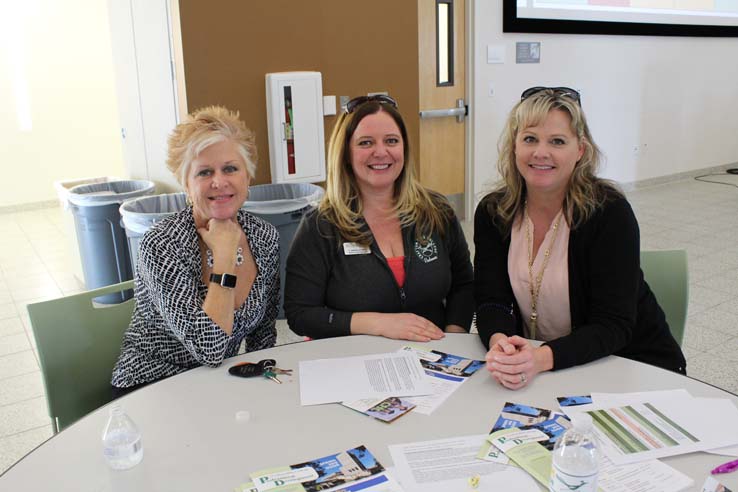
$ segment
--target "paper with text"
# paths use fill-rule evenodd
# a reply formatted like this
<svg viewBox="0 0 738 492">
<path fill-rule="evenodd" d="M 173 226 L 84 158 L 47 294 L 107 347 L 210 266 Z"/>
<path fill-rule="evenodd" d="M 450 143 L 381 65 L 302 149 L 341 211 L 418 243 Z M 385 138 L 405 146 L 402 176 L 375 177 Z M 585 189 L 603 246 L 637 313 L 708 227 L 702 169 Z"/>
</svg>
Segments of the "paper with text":
<svg viewBox="0 0 738 492">
<path fill-rule="evenodd" d="M 418 359 L 411 354 L 399 352 L 378 354 L 341 358 L 301 361 L 299 365 L 300 392 L 302 406 L 372 398 L 400 397 L 426 395 L 432 390 L 425 377 L 423 369 Z"/>
<path fill-rule="evenodd" d="M 487 435 L 475 435 L 421 442 L 393 445 L 389 446 L 397 478 L 407 492 L 432 492 L 465 491 L 470 489 L 468 479 L 479 474 L 480 480 L 475 492 L 492 492 L 500 490 L 500 484 L 505 484 L 504 492 L 526 492 L 537 489 L 536 482 L 520 469 L 477 459 L 476 454 Z"/>
</svg>

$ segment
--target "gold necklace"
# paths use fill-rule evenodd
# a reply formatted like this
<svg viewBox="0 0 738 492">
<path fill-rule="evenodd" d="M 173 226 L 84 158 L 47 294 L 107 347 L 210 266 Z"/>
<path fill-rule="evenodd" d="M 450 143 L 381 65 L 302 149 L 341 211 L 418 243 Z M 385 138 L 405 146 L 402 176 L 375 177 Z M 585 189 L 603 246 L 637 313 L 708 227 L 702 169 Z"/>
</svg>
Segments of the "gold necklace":
<svg viewBox="0 0 738 492">
<path fill-rule="evenodd" d="M 553 234 L 550 242 L 544 253 L 544 259 L 534 283 L 533 266 L 534 259 L 533 254 L 533 242 L 530 232 L 530 219 L 528 213 L 527 203 L 526 201 L 524 212 L 526 238 L 528 249 L 528 269 L 531 300 L 531 314 L 529 320 L 530 335 L 531 339 L 535 339 L 536 333 L 538 313 L 537 312 L 537 304 L 543 277 L 550 256 L 551 250 L 556 239 L 562 215 L 561 213 L 553 226 Z"/>
</svg>

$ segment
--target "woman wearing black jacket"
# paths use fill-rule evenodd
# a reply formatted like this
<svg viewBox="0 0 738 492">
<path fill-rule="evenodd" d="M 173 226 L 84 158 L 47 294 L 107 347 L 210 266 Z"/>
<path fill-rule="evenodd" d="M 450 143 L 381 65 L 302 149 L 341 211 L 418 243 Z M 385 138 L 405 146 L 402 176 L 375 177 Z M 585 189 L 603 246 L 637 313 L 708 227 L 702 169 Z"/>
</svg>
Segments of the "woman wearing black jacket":
<svg viewBox="0 0 738 492">
<path fill-rule="evenodd" d="M 423 187 L 418 183 L 410 157 L 406 128 L 392 98 L 381 95 L 355 98 L 347 104 L 347 111 L 339 117 L 329 144 L 327 187 L 325 196 L 317 210 L 304 217 L 293 241 L 287 261 L 284 305 L 290 328 L 298 334 L 318 338 L 359 334 L 379 335 L 390 338 L 420 341 L 443 338 L 445 332 L 468 332 L 473 314 L 473 276 L 467 244 L 457 219 L 445 198 Z"/>
<path fill-rule="evenodd" d="M 686 364 L 683 354 L 670 332 L 662 311 L 644 279 L 639 264 L 639 234 L 637 222 L 627 199 L 610 183 L 595 176 L 601 155 L 591 136 L 581 107 L 578 93 L 572 89 L 535 87 L 524 91 L 521 100 L 512 110 L 500 142 L 499 168 L 502 179 L 496 190 L 481 200 L 475 215 L 475 294 L 478 330 L 483 343 L 488 347 L 487 366 L 493 377 L 504 386 L 513 389 L 523 387 L 540 372 L 565 368 L 614 354 L 684 373 Z M 534 348 L 526 339 L 543 340 L 545 344 Z"/>
</svg>

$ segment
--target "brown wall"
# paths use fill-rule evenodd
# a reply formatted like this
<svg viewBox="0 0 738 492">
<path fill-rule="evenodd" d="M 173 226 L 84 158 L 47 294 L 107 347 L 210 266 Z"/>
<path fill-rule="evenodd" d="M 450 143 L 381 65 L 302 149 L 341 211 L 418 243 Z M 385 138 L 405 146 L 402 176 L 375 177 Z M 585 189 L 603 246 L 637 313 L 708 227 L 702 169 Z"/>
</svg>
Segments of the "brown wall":
<svg viewBox="0 0 738 492">
<path fill-rule="evenodd" d="M 407 123 L 411 148 L 416 150 L 419 139 L 417 2 L 392 0 L 209 0 L 179 0 L 188 109 L 192 110 L 206 105 L 219 104 L 240 111 L 241 117 L 256 134 L 260 156 L 255 183 L 270 183 L 265 84 L 265 73 L 308 70 L 322 72 L 323 94 L 355 96 L 369 92 L 388 91 L 397 101 Z M 333 115 L 325 118 L 325 135 L 327 140 L 335 120 Z"/>
</svg>

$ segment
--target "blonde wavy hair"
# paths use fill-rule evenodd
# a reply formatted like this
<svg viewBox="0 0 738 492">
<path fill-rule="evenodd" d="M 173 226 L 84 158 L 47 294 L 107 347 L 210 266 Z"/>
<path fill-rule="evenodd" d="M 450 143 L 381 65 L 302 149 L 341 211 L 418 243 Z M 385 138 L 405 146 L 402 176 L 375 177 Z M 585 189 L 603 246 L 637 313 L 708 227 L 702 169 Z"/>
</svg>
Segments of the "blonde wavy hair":
<svg viewBox="0 0 738 492">
<path fill-rule="evenodd" d="M 406 127 L 399 112 L 392 105 L 376 101 L 369 101 L 359 106 L 351 113 L 344 113 L 339 116 L 330 139 L 328 153 L 326 192 L 319 206 L 319 214 L 336 227 L 344 241 L 368 245 L 372 242 L 371 231 L 364 229 L 363 205 L 359 188 L 351 163 L 351 139 L 360 121 L 366 116 L 380 112 L 386 112 L 395 122 L 400 129 L 404 150 L 404 166 L 394 185 L 394 210 L 400 219 L 402 227 L 411 224 L 416 224 L 416 238 L 422 241 L 434 233 L 444 234 L 447 225 L 453 213 L 448 201 L 441 195 L 426 189 L 418 181 L 411 156 Z"/>
<path fill-rule="evenodd" d="M 526 198 L 526 184 L 516 165 L 515 144 L 519 131 L 541 124 L 552 110 L 562 110 L 571 118 L 571 129 L 584 148 L 583 155 L 576 164 L 568 184 L 563 204 L 564 214 L 569 225 L 573 229 L 590 217 L 595 210 L 611 197 L 622 195 L 613 182 L 596 177 L 602 158 L 602 154 L 592 137 L 584 114 L 579 103 L 564 92 L 551 89 L 544 89 L 518 102 L 512 109 L 498 144 L 498 170 L 501 177 L 492 192 L 485 199 L 488 212 L 508 233 L 517 214 L 522 213 Z"/>
<path fill-rule="evenodd" d="M 221 106 L 209 106 L 197 110 L 188 115 L 183 122 L 177 125 L 168 138 L 168 154 L 166 165 L 183 188 L 187 189 L 187 179 L 192 163 L 207 147 L 225 140 L 230 140 L 236 144 L 239 153 L 246 164 L 247 172 L 252 179 L 255 175 L 257 156 L 257 151 L 254 134 L 239 118 L 239 112 L 230 110 Z"/>
</svg>

